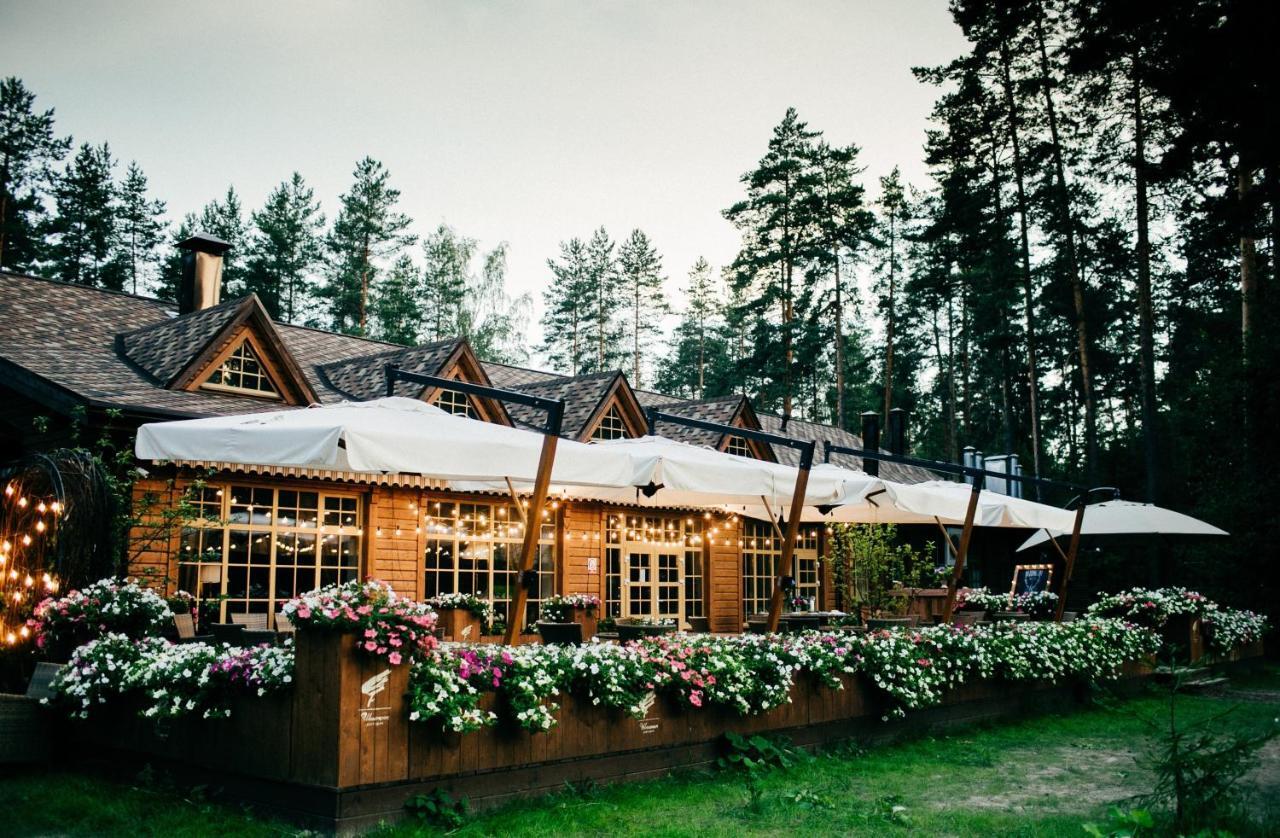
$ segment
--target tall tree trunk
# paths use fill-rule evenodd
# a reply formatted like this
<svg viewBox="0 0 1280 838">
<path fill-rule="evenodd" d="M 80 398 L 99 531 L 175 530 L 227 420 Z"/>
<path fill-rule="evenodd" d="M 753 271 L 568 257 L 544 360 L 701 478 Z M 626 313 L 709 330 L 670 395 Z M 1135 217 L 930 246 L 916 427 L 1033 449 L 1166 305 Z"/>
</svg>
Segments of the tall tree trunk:
<svg viewBox="0 0 1280 838">
<path fill-rule="evenodd" d="M 834 297 L 836 389 L 836 426 L 842 430 L 846 427 L 844 404 L 845 371 L 842 320 L 843 322 L 842 286 L 840 268 L 840 256 L 838 246 L 833 252 L 834 264 L 834 280 L 835 284 Z"/>
<path fill-rule="evenodd" d="M 896 215 L 892 210 L 890 214 L 889 261 L 889 285 L 887 306 L 884 387 L 884 421 L 887 428 L 890 412 L 892 408 L 895 314 L 896 270 Z"/>
<path fill-rule="evenodd" d="M 5 266 L 4 257 L 7 238 L 8 205 L 10 162 L 7 153 L 0 169 L 0 270 Z"/>
<path fill-rule="evenodd" d="M 1063 233 L 1068 274 L 1071 285 L 1080 376 L 1081 393 L 1085 416 L 1086 474 L 1089 480 L 1093 480 L 1098 460 L 1096 414 L 1093 390 L 1088 331 L 1085 311 L 1084 282 L 1077 254 L 1073 216 L 1071 210 L 1055 104 L 1043 22 L 1044 7 L 1042 2 L 1037 4 L 1037 12 L 1034 18 L 1041 76 L 1040 81 L 1050 133 L 1052 158 L 1057 188 L 1056 208 Z"/>
<path fill-rule="evenodd" d="M 1259 410 L 1263 395 L 1254 391 L 1257 381 L 1257 355 L 1256 346 L 1258 319 L 1258 286 L 1256 245 L 1252 228 L 1252 194 L 1254 169 L 1242 156 L 1237 168 L 1237 199 L 1240 235 L 1239 244 L 1241 312 L 1241 354 L 1243 378 L 1243 416 L 1245 427 L 1243 438 L 1251 454 L 1256 453 L 1256 438 L 1260 435 Z M 1253 457 L 1247 459 L 1252 463 Z"/>
<path fill-rule="evenodd" d="M 361 285 L 359 315 L 359 327 L 361 336 L 367 335 L 366 324 L 366 317 L 368 289 L 369 246 L 367 238 L 363 250 L 363 255 L 361 267 Z"/>
<path fill-rule="evenodd" d="M 638 280 L 635 287 L 634 306 L 633 331 L 633 365 L 634 387 L 641 387 L 640 372 L 639 324 L 640 312 L 640 289 Z"/>
<path fill-rule="evenodd" d="M 705 321 L 702 315 L 699 313 L 698 326 L 698 396 L 699 400 L 705 398 L 705 381 L 704 377 L 705 369 Z"/>
<path fill-rule="evenodd" d="M 1033 475 L 1042 476 L 1039 399 L 1039 381 L 1037 356 L 1036 325 L 1034 315 L 1034 293 L 1030 257 L 1028 208 L 1020 137 L 1018 129 L 1019 119 L 1011 75 L 1011 61 L 1007 41 L 1001 44 L 1001 62 L 1004 96 L 1007 109 L 1019 219 L 1019 242 L 1026 340 L 1029 414 L 1031 437 Z M 1040 500 L 1041 490 L 1037 483 L 1035 496 Z"/>
<path fill-rule="evenodd" d="M 1156 391 L 1155 386 L 1154 319 L 1149 231 L 1148 176 L 1145 149 L 1146 138 L 1141 84 L 1137 76 L 1137 59 L 1132 62 L 1134 140 L 1135 146 L 1134 174 L 1137 233 L 1137 284 L 1139 309 L 1140 379 L 1141 389 L 1140 412 L 1143 431 L 1146 497 L 1148 503 L 1157 503 L 1159 465 Z"/>
</svg>

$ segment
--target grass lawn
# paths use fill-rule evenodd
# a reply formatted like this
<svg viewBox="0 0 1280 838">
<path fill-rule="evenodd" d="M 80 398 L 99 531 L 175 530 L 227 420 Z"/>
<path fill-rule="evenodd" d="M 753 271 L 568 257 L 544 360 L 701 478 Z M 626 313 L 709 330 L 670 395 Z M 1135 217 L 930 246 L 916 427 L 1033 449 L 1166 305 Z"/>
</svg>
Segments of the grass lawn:
<svg viewBox="0 0 1280 838">
<path fill-rule="evenodd" d="M 1152 774 L 1139 759 L 1150 743 L 1149 729 L 1142 720 L 1167 712 L 1167 702 L 1149 694 L 1109 708 L 1095 708 L 1063 716 L 1045 716 L 866 750 L 846 745 L 787 769 L 765 773 L 754 805 L 741 776 L 690 771 L 649 782 L 566 792 L 468 816 L 458 835 L 538 836 L 593 833 L 614 835 L 731 836 L 775 834 L 785 830 L 811 834 L 1052 835 L 1082 836 L 1084 821 L 1105 822 L 1109 805 L 1150 789 Z M 6 775 L 0 783 L 1 832 L 8 835 L 276 835 L 295 833 L 288 825 L 256 818 L 241 809 L 210 803 L 200 789 L 176 789 L 151 774 L 119 781 L 68 773 L 21 773 Z M 1262 730 L 1280 716 L 1280 669 L 1272 668 L 1260 675 L 1234 679 L 1224 693 L 1180 698 L 1180 711 L 1189 719 L 1237 708 L 1221 725 L 1239 730 Z M 1280 740 L 1274 740 L 1262 750 L 1260 765 L 1243 780 L 1260 834 L 1280 834 Z M 376 830 L 378 838 L 441 833 L 439 828 L 409 825 Z"/>
</svg>

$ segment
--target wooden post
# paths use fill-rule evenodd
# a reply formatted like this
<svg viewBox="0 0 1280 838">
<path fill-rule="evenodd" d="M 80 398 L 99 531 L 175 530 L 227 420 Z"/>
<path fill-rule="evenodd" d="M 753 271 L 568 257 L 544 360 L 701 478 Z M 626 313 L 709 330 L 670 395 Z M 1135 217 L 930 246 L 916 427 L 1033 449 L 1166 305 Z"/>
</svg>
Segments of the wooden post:
<svg viewBox="0 0 1280 838">
<path fill-rule="evenodd" d="M 952 618 L 959 582 L 962 577 L 968 550 L 970 545 L 974 519 L 983 483 L 983 478 L 980 474 L 975 477 L 966 511 L 966 515 L 954 566 L 952 576 L 949 582 L 947 596 L 941 622 L 945 625 L 950 625 Z"/>
<path fill-rule="evenodd" d="M 794 576 L 794 554 L 805 498 L 810 469 L 816 444 L 811 442 L 801 450 L 801 457 L 787 521 L 787 526 L 781 551 L 779 573 L 771 601 L 768 624 L 768 632 L 777 632 L 785 593 L 782 586 L 782 579 Z"/>
<path fill-rule="evenodd" d="M 1081 497 L 1080 504 L 1077 509 L 1070 541 L 1066 556 L 1062 582 L 1059 595 L 1059 602 L 1056 610 L 1055 621 L 1062 622 L 1066 601 L 1067 590 L 1074 568 L 1075 561 L 1078 554 L 1080 536 L 1085 509 L 1087 504 L 1085 499 Z"/>
<path fill-rule="evenodd" d="M 504 642 L 508 645 L 515 645 L 524 623 L 524 613 L 528 598 L 528 590 L 524 582 L 525 575 L 534 568 L 540 534 L 542 513 L 545 506 L 558 438 L 559 421 L 555 421 L 556 432 L 545 433 L 530 506 L 524 518 L 524 535 L 516 590 L 508 620 Z"/>
</svg>

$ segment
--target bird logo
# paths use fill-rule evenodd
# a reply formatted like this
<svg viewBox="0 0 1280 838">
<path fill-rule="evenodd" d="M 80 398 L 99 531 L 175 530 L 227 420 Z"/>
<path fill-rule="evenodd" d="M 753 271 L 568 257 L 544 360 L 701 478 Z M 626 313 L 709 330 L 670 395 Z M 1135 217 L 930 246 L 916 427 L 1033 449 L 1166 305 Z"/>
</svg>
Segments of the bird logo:
<svg viewBox="0 0 1280 838">
<path fill-rule="evenodd" d="M 367 698 L 366 707 L 372 707 L 376 696 L 386 689 L 389 681 L 390 670 L 386 670 L 368 679 L 362 684 L 361 691 Z"/>
<path fill-rule="evenodd" d="M 656 693 L 650 690 L 639 703 L 639 708 L 646 719 L 656 702 Z"/>
<path fill-rule="evenodd" d="M 470 638 L 472 632 L 473 626 L 471 625 L 467 625 L 461 629 L 460 633 L 460 637 L 464 639 Z"/>
</svg>

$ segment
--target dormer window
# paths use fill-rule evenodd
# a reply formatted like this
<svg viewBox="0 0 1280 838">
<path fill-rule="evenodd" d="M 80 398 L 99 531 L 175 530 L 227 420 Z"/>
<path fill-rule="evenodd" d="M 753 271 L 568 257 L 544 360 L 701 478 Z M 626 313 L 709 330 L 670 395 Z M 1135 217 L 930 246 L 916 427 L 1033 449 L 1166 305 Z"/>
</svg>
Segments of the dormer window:
<svg viewBox="0 0 1280 838">
<path fill-rule="evenodd" d="M 745 439 L 739 436 L 730 436 L 725 447 L 725 452 L 733 455 L 745 457 L 755 457 L 754 453 Z"/>
<path fill-rule="evenodd" d="M 602 416 L 591 435 L 591 440 L 607 440 L 624 439 L 630 436 L 627 426 L 616 405 L 611 405 L 607 412 Z"/>
<path fill-rule="evenodd" d="M 280 399 L 280 394 L 271 380 L 261 360 L 246 338 L 236 348 L 200 387 L 204 389 L 220 391 L 263 398 Z"/>
<path fill-rule="evenodd" d="M 467 395 L 455 390 L 441 390 L 434 403 L 439 408 L 449 413 L 474 419 L 480 418 Z"/>
</svg>

